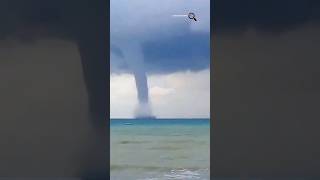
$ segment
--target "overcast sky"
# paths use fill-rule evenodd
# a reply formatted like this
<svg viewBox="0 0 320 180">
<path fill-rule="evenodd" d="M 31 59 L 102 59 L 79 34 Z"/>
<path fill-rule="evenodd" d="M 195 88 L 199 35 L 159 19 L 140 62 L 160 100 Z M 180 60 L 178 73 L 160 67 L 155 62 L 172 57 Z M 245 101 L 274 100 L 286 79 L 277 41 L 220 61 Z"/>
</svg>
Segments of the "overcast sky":
<svg viewBox="0 0 320 180">
<path fill-rule="evenodd" d="M 162 1 L 152 0 L 111 0 L 111 78 L 110 82 L 111 88 L 110 94 L 111 118 L 128 118 L 133 117 L 134 109 L 138 102 L 134 79 L 124 59 L 124 55 L 122 51 L 126 44 L 133 43 L 140 47 L 142 53 L 144 58 L 144 66 L 148 75 L 149 91 L 153 114 L 160 118 L 186 118 L 209 117 L 210 111 L 210 73 L 209 69 L 210 57 L 210 0 L 166 0 Z M 189 12 L 194 12 L 198 21 L 196 22 L 192 21 L 186 17 L 175 17 L 171 15 L 185 15 Z M 130 57 L 133 62 L 135 57 Z"/>
</svg>

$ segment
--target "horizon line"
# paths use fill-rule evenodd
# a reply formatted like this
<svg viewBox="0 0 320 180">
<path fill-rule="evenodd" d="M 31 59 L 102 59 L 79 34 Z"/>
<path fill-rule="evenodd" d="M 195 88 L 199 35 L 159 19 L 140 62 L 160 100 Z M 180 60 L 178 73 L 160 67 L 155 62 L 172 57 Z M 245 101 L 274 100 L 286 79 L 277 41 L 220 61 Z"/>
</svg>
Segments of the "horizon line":
<svg viewBox="0 0 320 180">
<path fill-rule="evenodd" d="M 198 117 L 186 118 L 173 118 L 175 117 L 171 118 L 159 118 L 155 117 L 157 118 L 150 118 L 153 119 L 165 119 L 163 120 L 168 119 L 210 119 L 210 117 L 202 117 L 196 118 Z M 116 117 L 118 118 L 111 118 L 110 116 L 110 119 L 142 119 L 140 118 L 133 118 L 135 117 L 129 118 L 122 118 Z M 148 119 L 147 117 L 146 119 Z"/>
</svg>

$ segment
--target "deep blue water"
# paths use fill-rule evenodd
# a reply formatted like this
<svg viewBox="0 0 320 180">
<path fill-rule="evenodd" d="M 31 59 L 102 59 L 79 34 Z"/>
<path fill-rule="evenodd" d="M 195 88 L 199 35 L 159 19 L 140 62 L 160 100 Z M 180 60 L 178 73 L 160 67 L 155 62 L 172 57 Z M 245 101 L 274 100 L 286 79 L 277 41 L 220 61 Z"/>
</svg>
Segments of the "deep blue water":
<svg viewBox="0 0 320 180">
<path fill-rule="evenodd" d="M 204 180 L 210 180 L 210 175 L 209 171 L 210 163 L 210 123 L 209 119 L 112 119 L 110 127 L 111 141 L 111 179 L 114 180 L 152 180 L 165 180 L 169 179 L 184 180 L 191 180 L 195 179 Z"/>
</svg>

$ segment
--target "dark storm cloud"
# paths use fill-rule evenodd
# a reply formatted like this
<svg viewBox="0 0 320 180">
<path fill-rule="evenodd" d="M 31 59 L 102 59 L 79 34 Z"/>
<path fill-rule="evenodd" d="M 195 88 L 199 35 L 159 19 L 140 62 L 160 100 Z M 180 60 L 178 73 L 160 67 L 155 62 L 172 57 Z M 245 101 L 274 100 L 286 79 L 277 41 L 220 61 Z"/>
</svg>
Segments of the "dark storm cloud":
<svg viewBox="0 0 320 180">
<path fill-rule="evenodd" d="M 210 61 L 210 37 L 208 33 L 192 33 L 184 35 L 168 38 L 146 43 L 144 45 L 144 52 L 146 65 L 150 73 L 158 73 L 173 72 L 181 70 L 199 70 L 204 69 L 209 67 Z"/>
<path fill-rule="evenodd" d="M 168 73 L 176 71 L 193 70 L 201 70 L 209 67 L 210 27 L 209 0 L 192 0 L 187 3 L 183 1 L 176 1 L 166 0 L 161 2 L 150 0 L 135 1 L 125 0 L 111 1 L 112 6 L 110 15 L 111 17 L 111 53 L 113 54 L 111 60 L 112 73 L 120 73 L 124 71 L 130 71 L 126 65 L 125 58 L 133 62 L 138 58 L 132 57 L 128 57 L 121 51 L 125 51 L 123 47 L 129 43 L 136 42 L 136 46 L 141 46 L 143 61 L 147 73 Z M 191 10 L 194 10 L 199 20 L 195 22 L 185 17 L 174 17 L 175 14 L 185 14 Z M 146 7 L 138 10 L 136 8 L 141 6 Z"/>
<path fill-rule="evenodd" d="M 142 49 L 144 56 L 144 60 L 147 73 L 155 74 L 160 73 L 167 73 L 186 70 L 196 71 L 204 69 L 209 67 L 210 61 L 209 62 L 210 54 L 210 37 L 209 33 L 190 33 L 182 33 L 182 35 L 171 37 L 165 37 L 152 41 L 147 41 L 142 43 Z M 111 68 L 115 68 L 114 72 L 115 71 L 130 71 L 129 67 L 126 64 L 122 59 L 125 58 L 121 48 L 111 44 L 111 51 L 117 58 L 111 58 Z M 117 69 L 114 67 L 117 66 Z"/>
<path fill-rule="evenodd" d="M 236 32 L 244 30 L 248 28 L 254 28 L 259 31 L 272 32 L 281 32 L 286 31 L 292 28 L 296 28 L 306 23 L 319 23 L 320 19 L 320 1 L 316 0 L 261 0 L 263 1 L 255 0 L 218 0 L 214 2 L 214 13 L 213 11 L 214 18 L 213 22 L 215 27 L 218 27 L 214 30 L 219 31 L 229 32 L 227 31 Z"/>
</svg>

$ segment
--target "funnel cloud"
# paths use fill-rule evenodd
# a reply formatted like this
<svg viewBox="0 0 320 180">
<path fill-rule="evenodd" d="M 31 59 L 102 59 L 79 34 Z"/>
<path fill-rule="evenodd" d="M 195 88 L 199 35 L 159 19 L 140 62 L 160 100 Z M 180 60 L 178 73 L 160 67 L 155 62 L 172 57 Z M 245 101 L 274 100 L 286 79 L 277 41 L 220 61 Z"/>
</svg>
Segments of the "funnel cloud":
<svg viewBox="0 0 320 180">
<path fill-rule="evenodd" d="M 138 104 L 135 111 L 135 116 L 138 117 L 151 117 L 152 113 L 150 104 L 149 99 L 149 94 L 147 77 L 144 65 L 144 56 L 140 45 L 135 43 L 126 43 L 126 44 L 122 46 L 122 52 L 124 56 L 124 58 L 134 76 L 136 85 L 137 91 Z"/>
<path fill-rule="evenodd" d="M 191 0 L 187 3 L 184 1 L 177 1 L 165 0 L 160 2 L 156 0 L 141 0 L 137 1 L 125 0 L 110 0 L 111 7 L 110 16 L 111 58 L 111 73 L 116 74 L 129 73 L 133 75 L 135 80 L 136 86 L 138 103 L 134 111 L 135 117 L 153 117 L 153 112 L 157 112 L 152 107 L 149 95 L 148 78 L 149 75 L 155 75 L 189 71 L 201 71 L 209 68 L 210 48 L 210 32 L 209 0 Z M 188 17 L 184 18 L 178 18 L 171 16 L 174 14 L 184 14 L 190 11 L 195 12 L 198 20 L 197 23 L 189 21 Z"/>
</svg>

